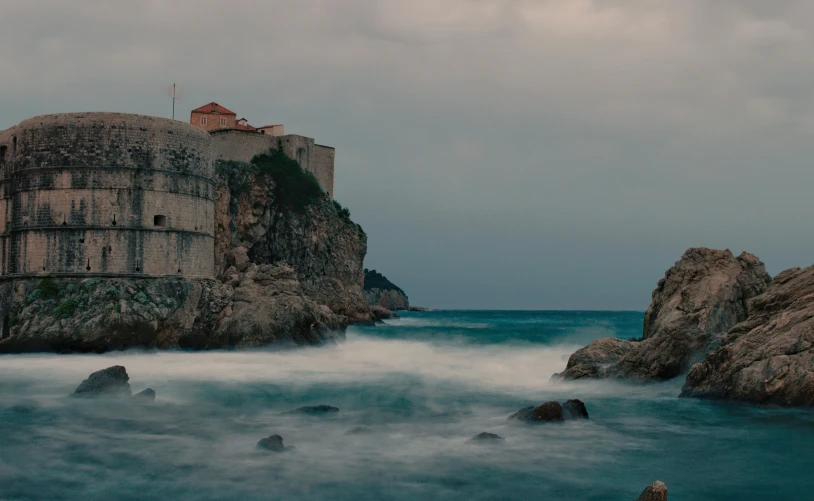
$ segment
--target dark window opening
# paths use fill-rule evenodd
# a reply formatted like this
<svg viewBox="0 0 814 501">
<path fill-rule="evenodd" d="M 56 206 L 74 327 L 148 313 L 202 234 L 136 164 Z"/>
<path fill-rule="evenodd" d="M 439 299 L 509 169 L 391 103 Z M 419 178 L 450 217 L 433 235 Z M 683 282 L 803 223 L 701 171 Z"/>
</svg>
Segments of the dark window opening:
<svg viewBox="0 0 814 501">
<path fill-rule="evenodd" d="M 80 238 L 79 241 L 79 243 L 85 243 L 85 239 L 84 238 Z"/>
<path fill-rule="evenodd" d="M 5 315 L 4 318 L 2 328 L 2 338 L 6 338 L 10 336 L 10 324 L 9 315 Z"/>
<path fill-rule="evenodd" d="M 91 270 L 89 259 L 88 260 L 86 270 L 89 271 Z"/>
<path fill-rule="evenodd" d="M 5 164 L 7 151 L 7 146 L 0 146 L 0 166 L 4 165 Z"/>
<path fill-rule="evenodd" d="M 137 259 L 136 266 L 136 272 L 140 272 L 141 271 L 140 269 L 139 262 Z"/>
<path fill-rule="evenodd" d="M 158 226 L 162 227 L 166 226 L 166 216 L 162 215 L 155 215 L 154 218 L 154 226 Z"/>
<path fill-rule="evenodd" d="M 11 154 L 12 160 L 15 155 L 16 155 L 17 141 L 17 137 L 15 136 L 13 136 L 12 141 L 12 152 Z"/>
<path fill-rule="evenodd" d="M 112 226 L 116 226 L 117 222 L 116 221 L 115 213 L 113 216 Z"/>
</svg>

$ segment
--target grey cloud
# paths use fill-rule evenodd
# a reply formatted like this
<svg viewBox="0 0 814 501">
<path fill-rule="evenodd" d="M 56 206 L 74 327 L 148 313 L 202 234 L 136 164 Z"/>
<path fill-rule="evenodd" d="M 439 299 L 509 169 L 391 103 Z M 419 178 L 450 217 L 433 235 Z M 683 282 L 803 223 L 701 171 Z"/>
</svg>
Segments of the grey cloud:
<svg viewBox="0 0 814 501">
<path fill-rule="evenodd" d="M 184 0 L 172 2 L 42 1 L 12 4 L 3 14 L 10 22 L 0 32 L 0 129 L 42 112 L 101 109 L 168 115 L 167 85 L 176 81 L 185 92 L 180 116 L 201 103 L 216 99 L 256 122 L 285 122 L 288 131 L 308 134 L 337 147 L 337 196 L 370 233 L 368 266 L 379 269 L 410 292 L 414 302 L 443 307 L 591 308 L 645 308 L 658 277 L 691 244 L 753 251 L 766 261 L 770 271 L 810 263 L 814 248 L 811 196 L 814 123 L 814 5 L 807 1 L 521 0 L 229 2 Z"/>
</svg>

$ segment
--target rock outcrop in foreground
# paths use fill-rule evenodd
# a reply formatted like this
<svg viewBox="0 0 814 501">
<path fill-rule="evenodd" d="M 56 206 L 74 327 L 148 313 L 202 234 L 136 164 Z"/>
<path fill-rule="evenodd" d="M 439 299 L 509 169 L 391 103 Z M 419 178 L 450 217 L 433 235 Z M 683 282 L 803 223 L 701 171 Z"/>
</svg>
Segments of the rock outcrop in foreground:
<svg viewBox="0 0 814 501">
<path fill-rule="evenodd" d="M 256 166 L 230 163 L 219 165 L 215 221 L 216 279 L 148 278 L 41 278 L 2 284 L 0 292 L 6 320 L 0 342 L 0 353 L 33 351 L 96 352 L 137 347 L 205 349 L 261 346 L 271 344 L 315 345 L 341 338 L 348 323 L 373 321 L 363 290 L 363 262 L 366 251 L 366 237 L 361 228 L 350 220 L 348 212 L 319 191 L 303 203 L 291 199 L 291 190 L 281 190 L 270 174 Z"/>
<path fill-rule="evenodd" d="M 729 250 L 715 250 L 703 248 L 690 248 L 661 280 L 652 295 L 652 303 L 645 314 L 642 340 L 625 341 L 614 338 L 600 339 L 570 356 L 566 369 L 560 376 L 567 379 L 594 378 L 620 378 L 636 380 L 661 380 L 675 377 L 685 372 L 708 351 L 720 343 L 720 335 L 747 317 L 749 300 L 763 292 L 771 281 L 762 262 L 753 254 L 743 253 L 736 258 Z"/>
<path fill-rule="evenodd" d="M 814 406 L 814 266 L 804 269 L 795 268 L 780 273 L 765 292 L 751 301 L 748 318 L 731 329 L 723 338 L 721 347 L 709 353 L 704 361 L 693 366 L 687 377 L 681 396 L 735 400 L 767 405 L 796 406 Z"/>
<path fill-rule="evenodd" d="M 645 489 L 636 501 L 668 501 L 668 492 L 664 482 L 656 481 Z"/>
</svg>

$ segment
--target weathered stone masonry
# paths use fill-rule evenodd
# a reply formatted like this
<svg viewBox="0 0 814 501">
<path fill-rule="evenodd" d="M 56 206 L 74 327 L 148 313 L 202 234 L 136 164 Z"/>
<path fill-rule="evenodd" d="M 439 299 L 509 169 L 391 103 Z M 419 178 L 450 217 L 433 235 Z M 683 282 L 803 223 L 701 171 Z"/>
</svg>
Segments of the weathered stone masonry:
<svg viewBox="0 0 814 501">
<path fill-rule="evenodd" d="M 6 278 L 39 276 L 175 276 L 187 278 L 214 277 L 214 217 L 216 189 L 211 140 L 206 132 L 184 123 L 160 118 L 118 113 L 74 113 L 34 117 L 0 134 L 0 228 L 1 275 Z"/>
<path fill-rule="evenodd" d="M 321 186 L 329 196 L 333 197 L 335 148 L 316 144 L 313 138 L 296 135 L 273 136 L 235 129 L 222 129 L 211 131 L 213 155 L 216 160 L 229 160 L 249 163 L 255 155 L 265 153 L 272 149 L 282 148 L 286 155 L 298 161 L 301 167 L 314 175 Z"/>
</svg>

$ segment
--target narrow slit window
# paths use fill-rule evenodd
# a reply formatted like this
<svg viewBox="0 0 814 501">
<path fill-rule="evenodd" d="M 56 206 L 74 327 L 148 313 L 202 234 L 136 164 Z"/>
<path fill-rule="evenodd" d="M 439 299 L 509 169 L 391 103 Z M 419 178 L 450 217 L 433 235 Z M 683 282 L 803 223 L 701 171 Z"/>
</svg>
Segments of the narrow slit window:
<svg viewBox="0 0 814 501">
<path fill-rule="evenodd" d="M 166 225 L 166 216 L 164 215 L 155 215 L 154 218 L 154 226 L 161 227 L 165 227 Z"/>
</svg>

